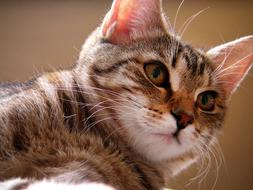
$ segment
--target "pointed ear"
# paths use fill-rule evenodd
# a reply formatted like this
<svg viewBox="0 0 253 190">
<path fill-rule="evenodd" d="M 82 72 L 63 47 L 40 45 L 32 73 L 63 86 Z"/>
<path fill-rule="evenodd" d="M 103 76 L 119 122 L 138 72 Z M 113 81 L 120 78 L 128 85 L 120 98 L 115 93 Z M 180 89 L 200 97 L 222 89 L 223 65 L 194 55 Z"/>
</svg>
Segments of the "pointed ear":
<svg viewBox="0 0 253 190">
<path fill-rule="evenodd" d="M 207 52 L 208 57 L 212 60 L 216 68 L 215 72 L 215 76 L 220 84 L 221 83 L 225 90 L 228 97 L 234 92 L 251 67 L 253 62 L 253 36 L 247 36 L 214 48 Z"/>
<path fill-rule="evenodd" d="M 103 22 L 102 27 L 102 31 L 103 37 L 107 40 L 112 43 L 117 44 L 129 43 L 134 38 L 134 34 L 138 33 L 142 33 L 148 30 L 153 29 L 151 30 L 160 29 L 164 29 L 163 23 L 163 19 L 161 7 L 162 1 L 160 0 L 114 0 L 113 4 L 110 11 L 107 14 Z"/>
</svg>

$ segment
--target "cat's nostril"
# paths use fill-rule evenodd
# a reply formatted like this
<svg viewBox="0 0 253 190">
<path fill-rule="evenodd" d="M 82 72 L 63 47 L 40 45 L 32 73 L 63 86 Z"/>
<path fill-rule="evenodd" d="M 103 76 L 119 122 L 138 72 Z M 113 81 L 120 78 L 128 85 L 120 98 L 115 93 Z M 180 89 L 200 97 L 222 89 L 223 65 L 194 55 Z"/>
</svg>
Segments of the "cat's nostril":
<svg viewBox="0 0 253 190">
<path fill-rule="evenodd" d="M 180 130 L 184 129 L 187 125 L 192 124 L 194 120 L 194 116 L 185 112 L 181 111 L 176 112 L 172 111 L 171 112 L 171 113 L 176 120 L 177 124 L 177 125 L 178 130 Z"/>
<path fill-rule="evenodd" d="M 191 115 L 186 113 L 180 113 L 181 115 L 180 114 L 180 119 L 179 123 L 183 125 L 185 125 L 192 124 L 194 119 L 195 118 Z"/>
</svg>

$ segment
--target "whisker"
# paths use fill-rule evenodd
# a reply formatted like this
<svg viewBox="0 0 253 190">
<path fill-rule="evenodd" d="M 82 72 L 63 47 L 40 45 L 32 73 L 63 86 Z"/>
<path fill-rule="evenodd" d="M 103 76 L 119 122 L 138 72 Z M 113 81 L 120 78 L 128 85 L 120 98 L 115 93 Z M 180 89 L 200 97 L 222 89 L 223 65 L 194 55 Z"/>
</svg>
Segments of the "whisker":
<svg viewBox="0 0 253 190">
<path fill-rule="evenodd" d="M 194 20 L 195 19 L 204 12 L 210 8 L 211 7 L 206 7 L 208 8 L 205 8 L 201 10 L 187 19 L 179 30 L 179 33 L 181 37 L 183 36 L 185 31 L 186 31 L 188 27 Z"/>
<path fill-rule="evenodd" d="M 225 68 L 216 74 L 219 75 L 224 72 L 230 69 L 235 68 L 235 66 L 241 62 L 242 61 L 248 58 L 253 55 L 253 52 L 249 54 L 236 62 L 229 66 Z"/>
<path fill-rule="evenodd" d="M 85 126 L 91 118 L 97 116 L 96 114 L 99 112 L 100 112 L 107 109 L 112 109 L 118 111 L 122 111 L 119 109 L 114 109 L 117 108 L 119 106 L 109 106 L 105 107 L 101 107 L 103 108 L 97 110 L 90 115 L 85 121 Z M 122 107 L 122 106 L 118 108 L 121 108 L 122 110 Z M 130 108 L 128 106 L 125 107 Z"/>
<path fill-rule="evenodd" d="M 176 31 L 176 24 L 178 16 L 179 13 L 185 0 L 182 0 L 176 12 L 175 18 L 174 19 L 173 30 Z M 175 44 L 176 48 L 173 48 L 173 55 L 175 55 L 176 54 L 178 50 L 179 42 L 176 42 L 176 38 L 172 38 L 173 42 L 172 44 L 176 43 Z"/>
<path fill-rule="evenodd" d="M 221 64 L 218 65 L 216 69 L 215 69 L 213 73 L 216 75 L 218 75 L 216 73 L 220 71 L 223 67 L 226 61 L 231 54 L 234 48 L 235 48 L 234 44 L 227 55 L 227 49 L 225 49 L 225 56 Z"/>
</svg>

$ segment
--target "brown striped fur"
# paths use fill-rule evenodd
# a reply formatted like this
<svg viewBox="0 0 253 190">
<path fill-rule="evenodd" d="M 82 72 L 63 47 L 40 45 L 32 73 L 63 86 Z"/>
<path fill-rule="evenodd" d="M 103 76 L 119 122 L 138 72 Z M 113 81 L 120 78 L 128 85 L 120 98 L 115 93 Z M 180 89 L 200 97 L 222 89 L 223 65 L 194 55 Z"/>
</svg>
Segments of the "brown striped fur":
<svg viewBox="0 0 253 190">
<path fill-rule="evenodd" d="M 2 101 L 1 106 L 6 107 L 5 103 L 9 103 L 12 98 L 16 102 L 13 106 L 9 105 L 6 113 L 11 113 L 11 115 L 1 122 L 1 126 L 5 126 L 8 122 L 8 128 L 1 127 L 1 137 L 1 152 L 0 172 L 1 180 L 5 180 L 13 177 L 32 178 L 40 179 L 45 178 L 58 178 L 60 180 L 78 183 L 83 181 L 100 182 L 107 183 L 121 189 L 128 189 L 122 184 L 128 184 L 135 189 L 143 189 L 143 186 L 148 186 L 148 189 L 156 189 L 162 182 L 157 171 L 148 164 L 136 158 L 129 147 L 125 146 L 121 139 L 115 135 L 111 135 L 109 139 L 105 137 L 110 134 L 110 130 L 105 127 L 101 128 L 97 126 L 91 129 L 85 129 L 82 124 L 89 113 L 90 106 L 84 101 L 84 96 L 72 77 L 70 72 L 65 72 L 64 75 L 69 75 L 69 81 L 63 81 L 72 84 L 73 89 L 69 91 L 63 90 L 55 90 L 51 92 L 54 97 L 48 98 L 47 90 L 40 87 L 44 85 L 45 79 L 47 79 L 48 85 L 61 86 L 62 81 L 58 81 L 61 73 L 55 73 L 44 76 L 35 83 L 33 88 L 23 91 L 10 97 L 10 100 Z M 18 109 L 14 106 L 22 103 L 27 102 L 28 105 L 20 106 Z M 157 179 L 153 179 L 153 175 L 157 176 Z M 154 181 L 151 185 L 149 181 Z M 71 175 L 76 176 L 74 179 Z M 40 99 L 40 102 L 35 101 Z"/>
</svg>

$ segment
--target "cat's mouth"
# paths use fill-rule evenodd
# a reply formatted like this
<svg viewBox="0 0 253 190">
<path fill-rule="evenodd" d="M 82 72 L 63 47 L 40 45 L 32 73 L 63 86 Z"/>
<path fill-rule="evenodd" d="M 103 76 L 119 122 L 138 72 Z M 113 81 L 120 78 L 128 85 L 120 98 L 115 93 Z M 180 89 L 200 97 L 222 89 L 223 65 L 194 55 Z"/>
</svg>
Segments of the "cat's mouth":
<svg viewBox="0 0 253 190">
<path fill-rule="evenodd" d="M 155 136 L 159 138 L 160 138 L 167 143 L 169 143 L 169 144 L 175 141 L 179 144 L 181 144 L 179 137 L 179 134 L 177 130 L 176 132 L 172 133 L 154 133 Z"/>
<path fill-rule="evenodd" d="M 181 131 L 177 129 L 172 135 L 179 145 L 180 144 L 181 144 L 179 137 L 180 132 Z"/>
<path fill-rule="evenodd" d="M 180 131 L 181 133 L 182 129 L 178 128 L 173 132 L 161 133 L 154 133 L 155 136 L 159 138 L 160 138 L 167 143 L 171 143 L 177 141 L 175 142 L 179 145 L 182 143 L 179 137 L 180 135 Z"/>
</svg>

